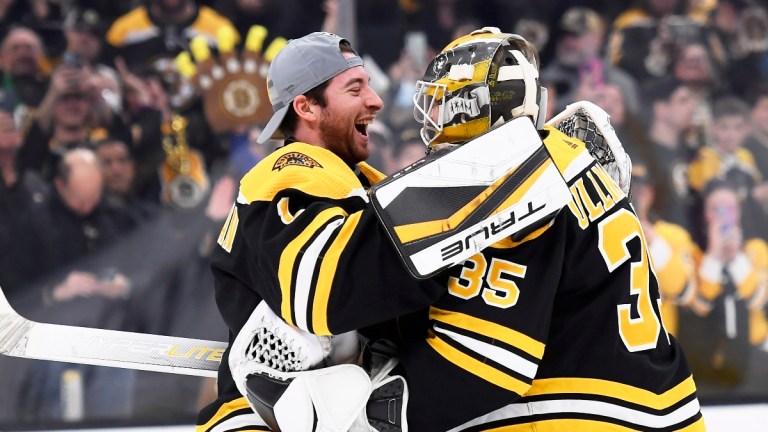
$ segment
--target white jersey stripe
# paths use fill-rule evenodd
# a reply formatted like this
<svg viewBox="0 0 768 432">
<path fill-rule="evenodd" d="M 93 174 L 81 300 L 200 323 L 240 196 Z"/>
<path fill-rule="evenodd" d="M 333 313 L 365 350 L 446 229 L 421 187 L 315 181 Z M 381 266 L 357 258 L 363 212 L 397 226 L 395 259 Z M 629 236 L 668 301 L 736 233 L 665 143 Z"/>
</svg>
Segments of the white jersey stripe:
<svg viewBox="0 0 768 432">
<path fill-rule="evenodd" d="M 542 401 L 524 403 L 513 403 L 470 421 L 451 430 L 448 432 L 455 432 L 479 425 L 504 419 L 520 419 L 528 416 L 554 414 L 559 418 L 567 418 L 568 414 L 586 414 L 603 416 L 630 423 L 643 429 L 650 428 L 667 428 L 694 417 L 700 410 L 699 402 L 696 398 L 668 414 L 656 415 L 606 402 L 574 399 L 564 399 L 560 400 Z"/>
<path fill-rule="evenodd" d="M 210 432 L 225 432 L 249 426 L 257 426 L 264 427 L 268 425 L 261 419 L 259 415 L 255 413 L 250 414 L 245 414 L 236 416 L 220 423 L 210 430 Z"/>
<path fill-rule="evenodd" d="M 434 330 L 439 333 L 443 334 L 465 347 L 475 352 L 481 356 L 485 357 L 531 379 L 535 377 L 537 371 L 538 365 L 515 354 L 498 346 L 495 346 L 446 329 L 440 328 L 439 324 L 435 324 Z"/>
<path fill-rule="evenodd" d="M 295 287 L 294 309 L 296 320 L 296 325 L 303 330 L 309 331 L 308 325 L 309 307 L 309 297 L 320 253 L 324 250 L 327 243 L 335 230 L 344 223 L 344 219 L 338 219 L 328 224 L 309 246 L 304 253 L 299 264 Z"/>
</svg>

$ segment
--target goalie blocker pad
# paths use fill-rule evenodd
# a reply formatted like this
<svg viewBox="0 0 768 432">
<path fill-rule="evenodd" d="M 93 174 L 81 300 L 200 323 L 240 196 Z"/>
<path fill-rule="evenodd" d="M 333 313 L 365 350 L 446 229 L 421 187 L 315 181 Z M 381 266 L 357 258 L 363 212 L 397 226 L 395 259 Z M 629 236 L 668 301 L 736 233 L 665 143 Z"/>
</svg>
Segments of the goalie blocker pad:
<svg viewBox="0 0 768 432">
<path fill-rule="evenodd" d="M 571 197 L 567 184 L 556 167 L 530 119 L 522 116 L 447 152 L 441 151 L 430 154 L 374 186 L 369 192 L 375 211 L 411 274 L 418 279 L 428 278 L 451 266 L 458 264 L 500 240 L 542 225 L 567 204 Z"/>
</svg>

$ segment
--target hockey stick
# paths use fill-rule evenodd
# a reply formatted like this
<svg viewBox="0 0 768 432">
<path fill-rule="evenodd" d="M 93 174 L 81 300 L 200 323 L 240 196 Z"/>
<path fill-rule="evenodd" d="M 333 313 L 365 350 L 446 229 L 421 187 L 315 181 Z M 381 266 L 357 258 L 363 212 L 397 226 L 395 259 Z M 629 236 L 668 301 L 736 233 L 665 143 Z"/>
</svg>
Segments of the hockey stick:
<svg viewBox="0 0 768 432">
<path fill-rule="evenodd" d="M 21 316 L 13 309 L 0 288 L 0 354 L 15 357 L 141 370 L 206 377 L 216 377 L 218 367 L 227 344 L 223 342 L 139 333 L 42 323 L 31 321 Z"/>
</svg>

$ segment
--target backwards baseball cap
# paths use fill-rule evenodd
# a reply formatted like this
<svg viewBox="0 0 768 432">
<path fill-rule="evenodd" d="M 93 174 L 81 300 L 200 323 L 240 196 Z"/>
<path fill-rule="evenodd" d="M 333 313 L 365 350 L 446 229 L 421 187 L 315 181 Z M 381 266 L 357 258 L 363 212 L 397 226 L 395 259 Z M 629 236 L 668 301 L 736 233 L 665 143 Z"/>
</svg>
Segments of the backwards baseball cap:
<svg viewBox="0 0 768 432">
<path fill-rule="evenodd" d="M 290 40 L 287 45 L 280 50 L 271 63 L 267 76 L 268 93 L 274 113 L 256 141 L 261 144 L 270 139 L 280 139 L 285 138 L 278 130 L 291 104 L 296 97 L 305 93 L 350 68 L 363 65 L 363 61 L 357 54 L 346 59 L 340 49 L 340 44 L 344 39 L 334 34 L 325 32 L 314 32 L 298 39 Z"/>
</svg>

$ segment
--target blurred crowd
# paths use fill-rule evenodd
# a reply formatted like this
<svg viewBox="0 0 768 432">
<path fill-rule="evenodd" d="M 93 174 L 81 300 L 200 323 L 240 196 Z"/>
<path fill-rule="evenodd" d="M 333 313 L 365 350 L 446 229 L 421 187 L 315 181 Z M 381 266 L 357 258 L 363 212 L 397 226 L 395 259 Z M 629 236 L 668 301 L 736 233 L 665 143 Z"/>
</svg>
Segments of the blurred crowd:
<svg viewBox="0 0 768 432">
<path fill-rule="evenodd" d="M 486 25 L 526 36 L 541 52 L 541 83 L 549 89 L 548 117 L 577 100 L 590 100 L 606 110 L 633 163 L 632 199 L 642 223 L 662 291 L 661 307 L 667 330 L 680 339 L 693 367 L 703 402 L 753 399 L 768 402 L 768 33 L 768 6 L 760 0 L 323 0 L 138 0 L 109 2 L 93 0 L 0 0 L 0 285 L 14 307 L 27 318 L 47 322 L 226 341 L 226 330 L 215 307 L 208 257 L 237 192 L 238 178 L 282 142 L 256 143 L 261 124 L 258 115 L 230 123 L 215 106 L 238 102 L 199 76 L 206 59 L 245 47 L 267 60 L 288 40 L 321 29 L 352 38 L 386 107 L 368 130 L 373 151 L 369 163 L 390 175 L 426 153 L 411 111 L 414 88 L 431 58 L 457 36 Z M 213 380 L 48 362 L 0 358 L 0 427 L 48 425 L 64 422 L 192 422 L 199 407 L 212 399 Z M 263 91 L 245 94 L 257 105 L 269 108 Z M 198 68 L 186 70 L 179 58 L 190 51 Z M 222 67 L 207 70 L 217 81 L 234 70 Z"/>
</svg>

